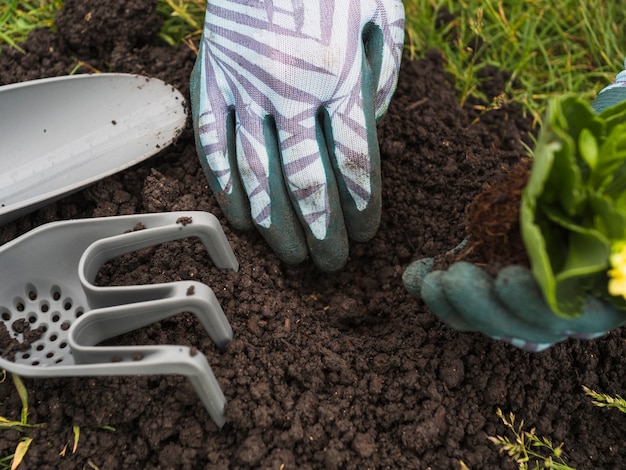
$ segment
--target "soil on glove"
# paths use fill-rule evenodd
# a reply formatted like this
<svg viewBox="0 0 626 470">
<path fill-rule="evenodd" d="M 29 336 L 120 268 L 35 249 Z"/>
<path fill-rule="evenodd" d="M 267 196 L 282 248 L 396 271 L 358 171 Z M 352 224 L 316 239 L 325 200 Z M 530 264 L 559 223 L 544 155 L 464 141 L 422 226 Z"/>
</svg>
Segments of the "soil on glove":
<svg viewBox="0 0 626 470">
<path fill-rule="evenodd" d="M 626 417 L 617 411 L 594 407 L 583 392 L 582 385 L 610 394 L 623 394 L 626 374 L 624 331 L 617 331 L 595 341 L 569 341 L 534 355 L 474 333 L 458 333 L 448 328 L 403 288 L 400 275 L 412 260 L 444 253 L 465 238 L 465 208 L 476 194 L 526 155 L 521 140 L 530 143 L 528 122 L 516 108 L 506 105 L 481 115 L 470 104 L 460 108 L 438 52 L 430 52 L 422 59 L 403 63 L 397 93 L 379 129 L 382 164 L 384 212 L 379 232 L 369 243 L 352 243 L 349 262 L 339 273 L 321 274 L 310 261 L 296 267 L 282 264 L 256 232 L 238 232 L 229 227 L 207 185 L 194 148 L 193 133 L 189 125 L 177 142 L 149 160 L 0 228 L 0 245 L 47 222 L 72 218 L 183 210 L 206 210 L 218 216 L 242 266 L 237 273 L 215 269 L 201 244 L 195 239 L 167 243 L 113 260 L 100 270 L 101 285 L 132 285 L 194 279 L 212 286 L 236 334 L 226 352 L 221 354 L 191 314 L 183 313 L 115 340 L 119 344 L 170 344 L 190 346 L 207 357 L 227 399 L 227 424 L 220 431 L 213 423 L 186 378 L 174 376 L 27 379 L 29 423 L 46 425 L 24 431 L 33 439 L 20 469 L 247 469 L 364 469 L 368 468 L 459 469 L 461 460 L 471 469 L 513 469 L 517 466 L 488 440 L 488 436 L 506 435 L 513 439 L 495 413 L 498 407 L 557 443 L 563 442 L 566 462 L 577 469 L 626 468 Z M 0 56 L 0 84 L 71 73 L 80 60 L 79 71 L 130 72 L 161 78 L 188 96 L 188 82 L 195 55 L 188 47 L 166 47 L 157 36 L 160 23 L 153 0 L 67 1 L 56 23 L 57 33 L 37 29 L 23 46 L 25 54 L 4 47 Z M 10 378 L 0 383 L 0 416 L 18 420 L 22 405 Z M 12 455 L 21 436 L 15 431 L 0 430 L 0 456 Z M 493 97 L 502 92 L 505 73 L 491 70 L 485 76 L 485 92 Z M 76 443 L 74 426 L 81 430 Z"/>
<path fill-rule="evenodd" d="M 504 266 L 514 264 L 531 267 L 522 238 L 519 220 L 523 191 L 528 182 L 532 167 L 532 158 L 523 158 L 509 169 L 505 170 L 493 183 L 489 183 L 469 204 L 466 209 L 466 234 L 467 241 L 462 250 L 456 250 L 437 257 L 434 269 L 444 269 L 453 262 L 462 260 L 474 263 L 495 276 Z"/>
</svg>

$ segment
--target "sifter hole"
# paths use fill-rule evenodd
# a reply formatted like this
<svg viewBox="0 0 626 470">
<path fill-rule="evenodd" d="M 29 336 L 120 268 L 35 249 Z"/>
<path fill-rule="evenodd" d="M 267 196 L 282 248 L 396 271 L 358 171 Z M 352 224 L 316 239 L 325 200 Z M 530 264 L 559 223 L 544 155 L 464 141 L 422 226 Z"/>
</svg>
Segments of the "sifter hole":
<svg viewBox="0 0 626 470">
<path fill-rule="evenodd" d="M 61 297 L 61 291 L 59 287 L 57 286 L 53 286 L 51 289 L 51 296 L 54 301 L 58 301 Z"/>
</svg>

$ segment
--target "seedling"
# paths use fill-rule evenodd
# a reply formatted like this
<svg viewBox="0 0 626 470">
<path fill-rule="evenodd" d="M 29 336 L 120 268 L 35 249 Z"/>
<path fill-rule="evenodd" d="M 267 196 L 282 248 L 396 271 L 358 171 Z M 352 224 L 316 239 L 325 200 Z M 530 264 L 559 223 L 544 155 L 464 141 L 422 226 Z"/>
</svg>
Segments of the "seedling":
<svg viewBox="0 0 626 470">
<path fill-rule="evenodd" d="M 535 427 L 528 431 L 524 431 L 524 422 L 523 420 L 516 426 L 514 413 L 510 413 L 508 419 L 499 407 L 496 413 L 505 425 L 512 433 L 514 437 L 513 441 L 508 437 L 501 436 L 499 435 L 495 437 L 489 436 L 489 440 L 498 446 L 501 453 L 505 453 L 517 463 L 520 470 L 541 469 L 570 470 L 575 470 L 566 464 L 563 459 L 563 442 L 556 447 L 548 438 L 536 436 Z"/>
<path fill-rule="evenodd" d="M 555 314 L 567 318 L 575 318 L 581 314 L 585 299 L 589 295 L 605 299 L 620 309 L 626 309 L 626 283 L 622 282 L 623 272 L 626 267 L 626 137 L 626 103 L 609 108 L 597 115 L 585 101 L 574 95 L 565 95 L 552 101 L 548 109 L 547 118 L 536 145 L 531 176 L 523 194 L 520 220 L 523 240 L 530 260 L 533 274 L 542 291 L 547 304 Z"/>
<path fill-rule="evenodd" d="M 619 395 L 613 396 L 596 392 L 592 390 L 585 386 L 583 386 L 583 389 L 586 394 L 592 398 L 592 403 L 599 407 L 614 408 L 618 409 L 621 413 L 626 413 L 626 399 L 625 399 Z"/>
</svg>

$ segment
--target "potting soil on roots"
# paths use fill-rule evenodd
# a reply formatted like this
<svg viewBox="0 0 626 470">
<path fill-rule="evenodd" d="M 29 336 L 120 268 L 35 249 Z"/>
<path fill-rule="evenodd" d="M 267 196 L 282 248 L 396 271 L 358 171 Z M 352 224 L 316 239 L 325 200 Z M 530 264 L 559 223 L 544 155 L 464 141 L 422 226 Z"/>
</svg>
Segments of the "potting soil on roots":
<svg viewBox="0 0 626 470">
<path fill-rule="evenodd" d="M 460 107 L 439 53 L 431 51 L 423 59 L 403 62 L 397 93 L 379 130 L 382 165 L 384 211 L 379 233 L 369 243 L 352 243 L 349 263 L 338 273 L 322 274 L 309 262 L 293 267 L 280 262 L 257 232 L 238 232 L 229 227 L 206 183 L 195 149 L 190 125 L 177 142 L 149 160 L 0 228 L 1 245 L 46 222 L 75 218 L 180 210 L 207 210 L 218 217 L 242 267 L 237 274 L 215 269 L 201 244 L 195 239 L 172 242 L 115 259 L 104 266 L 97 277 L 100 285 L 129 285 L 193 279 L 212 286 L 236 334 L 226 352 L 221 354 L 192 315 L 184 313 L 114 340 L 117 344 L 171 344 L 191 346 L 207 356 L 227 399 L 227 423 L 221 431 L 213 423 L 185 377 L 172 376 L 24 379 L 29 395 L 28 422 L 46 426 L 24 430 L 33 440 L 20 468 L 29 469 L 173 469 L 264 468 L 271 469 L 460 468 L 460 460 L 472 469 L 511 469 L 517 467 L 487 437 L 504 434 L 513 439 L 495 413 L 499 407 L 556 444 L 564 442 L 565 462 L 578 469 L 626 468 L 626 417 L 617 411 L 595 407 L 582 391 L 582 385 L 613 395 L 625 393 L 624 331 L 616 331 L 597 341 L 568 341 L 540 354 L 530 354 L 475 333 L 458 333 L 445 326 L 419 301 L 407 294 L 401 282 L 402 271 L 415 259 L 444 253 L 465 238 L 465 208 L 478 191 L 526 155 L 521 140 L 529 141 L 530 124 L 516 107 L 506 106 L 482 114 L 470 104 Z M 160 78 L 189 96 L 189 76 L 196 56 L 188 46 L 167 47 L 156 36 L 160 25 L 153 0 L 67 1 L 56 22 L 58 31 L 36 30 L 30 36 L 22 53 L 4 46 L 0 55 L 0 84 L 67 74 L 80 62 L 79 72 L 129 72 Z M 18 421 L 22 405 L 10 378 L 0 383 L 0 415 Z M 1 430 L 0 456 L 12 455 L 21 436 L 16 430 Z M 491 98 L 502 92 L 504 70 L 485 73 L 485 91 Z M 76 450 L 73 425 L 81 429 Z"/>
</svg>

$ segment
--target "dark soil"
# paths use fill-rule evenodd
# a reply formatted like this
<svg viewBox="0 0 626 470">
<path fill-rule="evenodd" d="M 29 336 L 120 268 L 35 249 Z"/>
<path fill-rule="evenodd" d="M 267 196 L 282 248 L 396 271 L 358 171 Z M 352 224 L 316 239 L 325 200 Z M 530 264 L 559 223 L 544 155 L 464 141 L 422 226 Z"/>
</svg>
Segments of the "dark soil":
<svg viewBox="0 0 626 470">
<path fill-rule="evenodd" d="M 0 228 L 0 244 L 47 222 L 61 219 L 178 210 L 206 210 L 218 215 L 242 267 L 238 273 L 215 270 L 200 244 L 193 239 L 169 243 L 109 262 L 100 273 L 101 283 L 119 285 L 193 279 L 208 283 L 215 291 L 236 333 L 226 352 L 221 355 L 193 317 L 185 313 L 118 339 L 128 344 L 182 344 L 207 355 L 228 400 L 228 423 L 221 431 L 214 425 L 186 379 L 176 376 L 27 379 L 30 423 L 46 423 L 27 432 L 34 439 L 20 468 L 29 469 L 205 469 L 226 468 L 319 469 L 347 468 L 452 469 L 462 461 L 473 469 L 511 469 L 516 467 L 487 438 L 507 431 L 495 414 L 498 407 L 558 443 L 564 440 L 567 463 L 579 469 L 626 468 L 626 419 L 620 412 L 594 407 L 582 391 L 582 385 L 611 394 L 623 393 L 626 374 L 624 331 L 618 331 L 594 342 L 568 341 L 540 354 L 530 354 L 478 334 L 458 333 L 446 327 L 402 287 L 401 273 L 412 260 L 445 252 L 465 238 L 465 208 L 477 193 L 525 155 L 520 139 L 528 139 L 529 125 L 517 109 L 508 106 L 486 113 L 473 125 L 477 110 L 459 105 L 439 54 L 430 52 L 421 60 L 403 63 L 397 95 L 379 129 L 382 160 L 384 214 L 378 235 L 369 243 L 352 245 L 349 263 L 338 273 L 322 274 L 310 262 L 296 267 L 281 264 L 258 234 L 236 232 L 228 226 L 204 179 L 194 147 L 190 126 L 176 143 L 146 162 Z M 0 56 L 0 84 L 70 73 L 79 59 L 85 65 L 79 69 L 139 73 L 161 78 L 188 94 L 188 80 L 195 54 L 185 46 L 170 48 L 158 42 L 154 0 L 113 0 L 106 2 L 68 0 L 57 22 L 58 32 L 33 31 L 22 54 L 4 47 Z M 19 420 L 21 404 L 10 379 L 0 383 L 0 416 Z M 0 456 L 12 454 L 20 436 L 16 431 L 0 431 Z M 485 91 L 492 97 L 502 92 L 503 73 L 490 70 Z M 73 453 L 73 426 L 80 426 L 80 439 Z"/>
<path fill-rule="evenodd" d="M 521 231 L 519 222 L 522 194 L 529 178 L 532 166 L 532 159 L 523 157 L 520 161 L 507 170 L 495 181 L 489 184 L 471 201 L 466 210 L 466 219 L 467 244 L 459 253 L 455 251 L 446 256 L 441 257 L 447 262 L 462 260 L 473 262 L 494 275 L 504 266 L 514 264 L 530 267 L 529 261 L 521 235 Z"/>
</svg>

